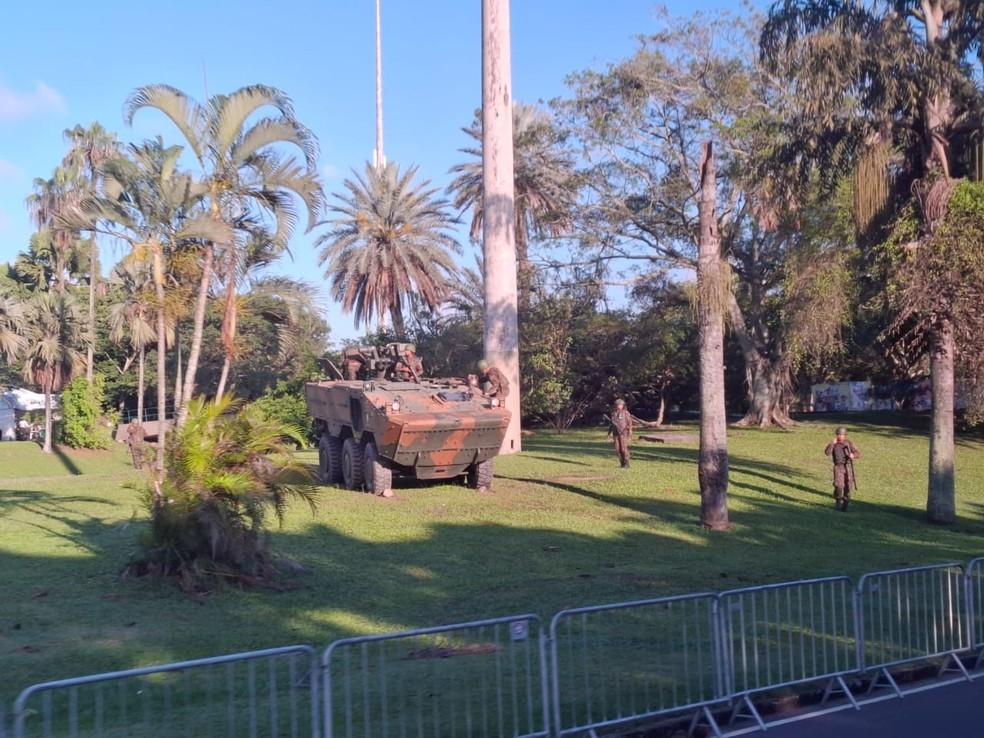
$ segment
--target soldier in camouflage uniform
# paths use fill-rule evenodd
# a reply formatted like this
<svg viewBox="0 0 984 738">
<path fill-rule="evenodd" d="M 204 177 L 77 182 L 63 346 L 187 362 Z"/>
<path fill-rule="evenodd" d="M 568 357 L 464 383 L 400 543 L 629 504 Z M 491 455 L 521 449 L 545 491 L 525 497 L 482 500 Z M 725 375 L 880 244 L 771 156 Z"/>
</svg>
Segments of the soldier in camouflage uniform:
<svg viewBox="0 0 984 738">
<path fill-rule="evenodd" d="M 632 417 L 625 404 L 624 399 L 616 399 L 610 420 L 609 434 L 612 438 L 622 468 L 629 468 L 630 454 L 629 448 L 632 432 Z"/>
<path fill-rule="evenodd" d="M 860 452 L 856 446 L 847 437 L 847 428 L 839 427 L 836 431 L 836 436 L 825 448 L 824 453 L 832 458 L 833 464 L 833 476 L 835 508 L 840 511 L 846 511 L 850 500 L 851 491 L 857 489 L 853 460 L 859 458 Z"/>
<path fill-rule="evenodd" d="M 477 365 L 480 373 L 479 378 L 480 383 L 486 396 L 502 400 L 508 396 L 509 392 L 509 383 L 504 374 L 497 368 L 491 365 L 485 360 L 480 360 Z"/>
<path fill-rule="evenodd" d="M 126 443 L 130 450 L 134 468 L 139 469 L 143 468 L 144 462 L 144 448 L 145 430 L 142 425 L 136 420 L 132 420 L 128 426 L 126 436 Z"/>
</svg>

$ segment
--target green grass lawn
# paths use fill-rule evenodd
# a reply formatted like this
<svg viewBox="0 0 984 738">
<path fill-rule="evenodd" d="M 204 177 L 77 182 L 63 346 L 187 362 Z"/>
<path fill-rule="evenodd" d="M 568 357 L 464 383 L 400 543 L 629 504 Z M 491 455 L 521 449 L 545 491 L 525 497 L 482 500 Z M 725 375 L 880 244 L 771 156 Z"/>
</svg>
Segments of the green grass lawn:
<svg viewBox="0 0 984 738">
<path fill-rule="evenodd" d="M 524 454 L 498 460 L 495 494 L 480 495 L 459 485 L 400 489 L 393 500 L 325 488 L 316 516 L 298 503 L 274 538 L 274 547 L 310 569 L 293 592 L 225 591 L 203 599 L 189 598 L 170 586 L 150 581 L 120 581 L 117 575 L 135 548 L 144 517 L 137 492 L 125 485 L 139 480 L 121 446 L 106 452 L 61 452 L 48 458 L 32 443 L 0 443 L 0 655 L 4 668 L 0 697 L 7 705 L 19 689 L 40 680 L 300 642 L 324 645 L 341 636 L 535 611 L 546 619 L 560 608 L 793 579 L 971 558 L 984 552 L 984 443 L 975 438 L 961 438 L 958 453 L 959 524 L 947 529 L 924 523 L 928 439 L 919 425 L 892 425 L 890 416 L 849 419 L 863 458 L 857 463 L 860 489 L 848 514 L 832 510 L 829 463 L 821 452 L 840 417 L 805 423 L 792 432 L 730 431 L 732 532 L 711 534 L 697 527 L 696 447 L 636 443 L 632 467 L 622 471 L 599 429 L 561 435 L 541 432 L 524 440 Z"/>
</svg>

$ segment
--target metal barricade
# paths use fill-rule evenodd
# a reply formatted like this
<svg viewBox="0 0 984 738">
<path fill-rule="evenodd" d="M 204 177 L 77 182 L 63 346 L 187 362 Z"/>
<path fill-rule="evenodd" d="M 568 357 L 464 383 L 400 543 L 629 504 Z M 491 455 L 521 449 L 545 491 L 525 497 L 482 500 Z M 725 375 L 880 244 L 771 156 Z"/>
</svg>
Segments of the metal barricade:
<svg viewBox="0 0 984 738">
<path fill-rule="evenodd" d="M 241 736 L 278 738 L 308 735 L 318 738 L 317 673 L 314 650 L 308 646 L 276 648 L 41 683 L 23 690 L 15 702 L 14 738 L 39 735 L 49 738 L 58 736 L 102 738 L 121 735 L 159 738 L 171 736 Z"/>
<path fill-rule="evenodd" d="M 972 559 L 966 566 L 966 589 L 968 623 L 967 627 L 970 647 L 979 651 L 975 667 L 979 668 L 984 658 L 984 557 Z"/>
<path fill-rule="evenodd" d="M 372 736 L 376 738 L 398 737 L 495 736 L 502 738 L 530 738 L 549 735 L 546 651 L 540 618 L 527 614 L 389 634 L 343 639 L 330 644 L 322 656 L 324 738 Z"/>
<path fill-rule="evenodd" d="M 719 669 L 719 633 L 717 625 L 717 598 L 706 593 L 565 610 L 554 616 L 550 625 L 554 724 L 556 735 L 563 736 L 668 714 L 694 710 L 693 726 L 703 718 L 716 735 L 721 734 L 708 707 L 726 700 L 723 679 Z"/>
<path fill-rule="evenodd" d="M 857 583 L 857 605 L 858 661 L 862 672 L 877 671 L 876 677 L 870 683 L 869 692 L 883 681 L 902 697 L 902 692 L 887 669 L 894 666 L 944 657 L 941 673 L 952 664 L 969 679 L 969 674 L 956 654 L 969 649 L 971 641 L 968 625 L 968 604 L 963 566 L 956 563 L 945 564 L 877 572 L 863 575 Z"/>
<path fill-rule="evenodd" d="M 857 709 L 858 703 L 842 677 L 858 671 L 853 588 L 848 577 L 831 577 L 730 590 L 719 595 L 723 666 L 727 679 L 728 694 L 739 699 L 733 718 L 743 709 L 764 728 L 764 723 L 749 696 L 754 693 L 801 683 L 827 681 L 823 703 L 835 692 L 842 692 Z"/>
</svg>

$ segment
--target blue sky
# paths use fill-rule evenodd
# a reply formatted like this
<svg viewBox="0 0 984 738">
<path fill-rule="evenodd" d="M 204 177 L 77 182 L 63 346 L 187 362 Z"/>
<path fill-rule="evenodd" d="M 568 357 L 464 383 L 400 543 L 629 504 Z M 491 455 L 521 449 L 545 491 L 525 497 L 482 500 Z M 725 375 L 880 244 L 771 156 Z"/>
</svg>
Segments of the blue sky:
<svg viewBox="0 0 984 738">
<path fill-rule="evenodd" d="M 181 143 L 178 134 L 163 117 L 149 110 L 139 114 L 132 129 L 122 123 L 122 103 L 132 88 L 163 81 L 201 99 L 208 92 L 227 92 L 256 81 L 282 88 L 294 99 L 299 118 L 315 132 L 321 143 L 320 166 L 328 192 L 338 188 L 344 175 L 370 158 L 374 144 L 374 0 L 289 0 L 271 3 L 260 0 L 170 0 L 164 4 L 123 0 L 92 0 L 87 3 L 62 2 L 41 12 L 34 3 L 10 3 L 4 8 L 5 42 L 0 49 L 0 262 L 9 261 L 24 247 L 31 232 L 23 202 L 34 176 L 47 176 L 64 154 L 63 129 L 97 120 L 129 142 L 160 134 L 170 143 Z M 480 4 L 478 0 L 383 0 L 383 47 L 385 143 L 388 160 L 419 165 L 421 173 L 442 189 L 466 139 L 459 129 L 469 123 L 480 100 Z M 636 36 L 657 30 L 655 4 L 650 0 L 518 0 L 512 3 L 514 98 L 529 102 L 564 94 L 564 76 L 575 70 L 601 66 L 631 54 Z M 287 259 L 273 270 L 321 283 L 322 277 L 312 245 L 315 236 L 298 234 L 292 244 L 293 260 Z M 324 301 L 334 340 L 356 335 L 351 319 L 326 297 Z M 730 8 L 736 4 L 717 0 L 669 3 L 671 15 Z M 120 257 L 107 244 L 104 262 Z"/>
</svg>

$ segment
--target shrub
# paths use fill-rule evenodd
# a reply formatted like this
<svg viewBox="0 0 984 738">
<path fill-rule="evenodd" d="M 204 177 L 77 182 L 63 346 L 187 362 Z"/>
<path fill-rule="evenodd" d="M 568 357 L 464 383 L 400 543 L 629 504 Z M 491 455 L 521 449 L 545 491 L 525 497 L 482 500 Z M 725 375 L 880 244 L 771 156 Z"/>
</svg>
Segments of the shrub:
<svg viewBox="0 0 984 738">
<path fill-rule="evenodd" d="M 108 444 L 105 432 L 100 429 L 97 422 L 100 414 L 104 391 L 104 380 L 102 375 L 95 374 L 91 388 L 84 377 L 78 377 L 68 384 L 61 394 L 61 408 L 62 424 L 60 430 L 60 441 L 73 448 L 106 448 Z"/>
<path fill-rule="evenodd" d="M 299 428 L 269 419 L 254 405 L 245 406 L 227 397 L 210 403 L 198 398 L 190 403 L 187 421 L 171 441 L 166 460 L 165 480 L 145 490 L 145 499 L 152 518 L 142 558 L 130 564 L 126 572 L 176 578 L 185 591 L 203 591 L 222 581 L 249 585 L 276 586 L 279 575 L 268 545 L 268 522 L 271 515 L 281 522 L 290 497 L 301 498 L 314 510 L 316 489 L 310 482 L 310 473 L 293 455 L 293 444 L 304 442 Z"/>
<path fill-rule="evenodd" d="M 288 382 L 281 379 L 275 387 L 253 402 L 253 406 L 262 412 L 267 419 L 301 429 L 307 442 L 313 442 L 317 440 L 314 429 L 314 420 L 308 413 L 303 392 L 303 384 L 299 382 Z"/>
</svg>

